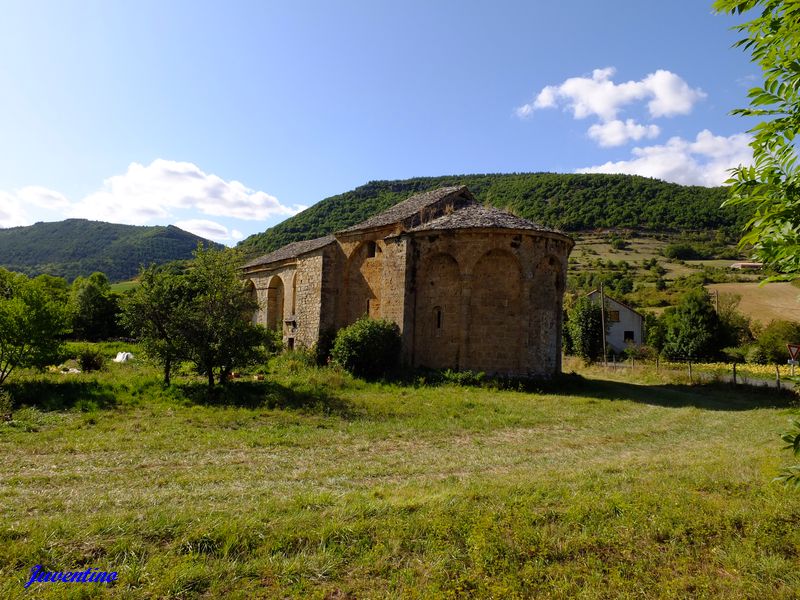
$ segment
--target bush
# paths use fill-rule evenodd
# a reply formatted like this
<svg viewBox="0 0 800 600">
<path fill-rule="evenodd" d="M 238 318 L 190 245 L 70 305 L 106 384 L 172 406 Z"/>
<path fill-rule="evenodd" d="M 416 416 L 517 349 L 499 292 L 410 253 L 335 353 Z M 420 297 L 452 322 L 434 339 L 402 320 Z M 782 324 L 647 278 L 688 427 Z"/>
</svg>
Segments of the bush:
<svg viewBox="0 0 800 600">
<path fill-rule="evenodd" d="M 707 258 L 706 253 L 702 251 L 702 249 L 695 245 L 680 242 L 678 243 L 669 244 L 663 248 L 662 254 L 667 258 L 682 260 L 695 260 Z"/>
<path fill-rule="evenodd" d="M 100 370 L 103 366 L 104 362 L 104 358 L 101 350 L 90 346 L 84 346 L 79 352 L 77 358 L 81 370 L 85 372 Z"/>
<path fill-rule="evenodd" d="M 785 363 L 789 357 L 787 344 L 792 343 L 800 343 L 800 323 L 778 320 L 771 321 L 757 336 L 756 344 L 760 351 L 761 356 L 763 356 L 763 364 L 770 363 L 776 364 L 781 363 Z"/>
<path fill-rule="evenodd" d="M 331 354 L 333 360 L 355 376 L 367 379 L 373 379 L 393 373 L 399 365 L 401 342 L 399 327 L 395 323 L 385 320 L 374 320 L 364 317 L 351 325 L 340 330 L 336 336 Z"/>
<path fill-rule="evenodd" d="M 11 398 L 7 390 L 0 388 L 0 421 L 11 418 L 7 415 L 11 415 L 12 411 L 13 405 Z"/>
<path fill-rule="evenodd" d="M 573 352 L 587 363 L 602 358 L 603 344 L 602 311 L 599 304 L 595 304 L 590 298 L 583 296 L 578 298 L 570 308 L 567 315 L 567 320 L 564 326 L 565 330 L 565 336 L 569 339 Z"/>
</svg>

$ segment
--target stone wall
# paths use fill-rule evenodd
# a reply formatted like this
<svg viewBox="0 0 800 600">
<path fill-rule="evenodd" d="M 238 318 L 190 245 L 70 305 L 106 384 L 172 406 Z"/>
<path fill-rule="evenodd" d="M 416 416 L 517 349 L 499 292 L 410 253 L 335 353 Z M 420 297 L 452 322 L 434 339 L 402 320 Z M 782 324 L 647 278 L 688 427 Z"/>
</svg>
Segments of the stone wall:
<svg viewBox="0 0 800 600">
<path fill-rule="evenodd" d="M 333 244 L 277 265 L 268 265 L 247 274 L 254 285 L 262 309 L 255 318 L 266 326 L 280 316 L 285 341 L 292 339 L 295 345 L 311 347 L 323 332 L 334 332 L 364 315 L 396 321 L 402 332 L 404 362 L 417 366 L 476 370 L 493 374 L 550 377 L 560 371 L 562 308 L 567 259 L 573 243 L 559 234 L 495 229 L 450 230 L 396 234 L 390 229 L 344 235 Z"/>
<path fill-rule="evenodd" d="M 412 235 L 413 259 L 410 268 L 412 275 L 406 296 L 406 303 L 412 305 L 415 323 L 413 330 L 404 332 L 404 337 L 414 336 L 408 343 L 413 350 L 408 361 L 416 366 L 467 369 L 497 374 L 549 377 L 560 371 L 563 286 L 566 276 L 566 261 L 571 245 L 569 241 L 532 232 L 528 234 L 494 230 L 422 232 Z"/>
</svg>

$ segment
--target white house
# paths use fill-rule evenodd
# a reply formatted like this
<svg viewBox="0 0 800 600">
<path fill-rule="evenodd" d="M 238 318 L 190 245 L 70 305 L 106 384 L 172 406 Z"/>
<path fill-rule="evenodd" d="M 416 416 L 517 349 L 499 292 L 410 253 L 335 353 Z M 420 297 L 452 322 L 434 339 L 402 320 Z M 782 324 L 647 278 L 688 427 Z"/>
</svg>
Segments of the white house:
<svg viewBox="0 0 800 600">
<path fill-rule="evenodd" d="M 644 342 L 644 320 L 641 314 L 629 306 L 612 298 L 605 294 L 605 303 L 607 318 L 607 334 L 606 339 L 608 347 L 617 353 L 624 351 L 631 344 L 639 346 Z M 599 304 L 601 295 L 599 290 L 594 290 L 587 295 L 594 303 Z"/>
</svg>

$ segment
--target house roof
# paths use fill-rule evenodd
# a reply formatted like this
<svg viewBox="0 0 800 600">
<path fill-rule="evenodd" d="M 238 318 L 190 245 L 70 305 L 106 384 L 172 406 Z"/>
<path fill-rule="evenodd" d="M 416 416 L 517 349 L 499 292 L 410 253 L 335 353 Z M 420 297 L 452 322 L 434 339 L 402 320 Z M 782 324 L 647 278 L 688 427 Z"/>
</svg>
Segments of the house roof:
<svg viewBox="0 0 800 600">
<path fill-rule="evenodd" d="M 418 214 L 434 204 L 452 195 L 463 196 L 467 203 L 476 202 L 465 185 L 440 188 L 414 195 L 403 201 L 362 222 L 343 230 L 342 233 L 346 233 L 390 225 L 401 222 Z"/>
<path fill-rule="evenodd" d="M 303 254 L 325 247 L 334 241 L 334 237 L 331 235 L 321 237 L 309 240 L 294 242 L 280 248 L 268 254 L 264 255 L 249 262 L 244 265 L 245 269 L 265 264 L 272 263 L 297 257 Z"/>
<path fill-rule="evenodd" d="M 508 212 L 492 207 L 488 207 L 477 204 L 472 204 L 459 209 L 413 228 L 411 232 L 433 230 L 481 228 L 493 228 L 516 229 L 560 233 L 553 229 L 548 228 L 523 218 L 518 217 Z"/>
<path fill-rule="evenodd" d="M 643 318 L 645 317 L 639 312 L 627 304 L 605 293 L 604 294 L 605 298 L 609 299 Z M 596 289 L 586 294 L 588 296 L 592 296 L 600 293 L 600 290 Z"/>
</svg>

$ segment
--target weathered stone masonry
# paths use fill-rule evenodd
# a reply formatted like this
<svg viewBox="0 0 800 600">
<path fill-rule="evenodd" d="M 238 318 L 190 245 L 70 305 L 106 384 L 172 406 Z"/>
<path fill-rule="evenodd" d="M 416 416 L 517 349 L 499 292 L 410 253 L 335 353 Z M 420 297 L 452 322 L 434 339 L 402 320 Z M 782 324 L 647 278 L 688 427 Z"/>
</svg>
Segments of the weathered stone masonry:
<svg viewBox="0 0 800 600">
<path fill-rule="evenodd" d="M 253 319 L 267 326 L 280 328 L 288 346 L 312 346 L 323 332 L 337 330 L 364 316 L 394 320 L 402 331 L 404 362 L 416 366 L 475 370 L 495 374 L 549 377 L 560 371 L 562 303 L 568 255 L 574 243 L 563 234 L 499 210 L 480 206 L 466 188 L 445 188 L 419 194 L 351 228 L 323 238 L 293 243 L 245 265 L 245 275 L 251 282 L 260 307 Z"/>
</svg>

